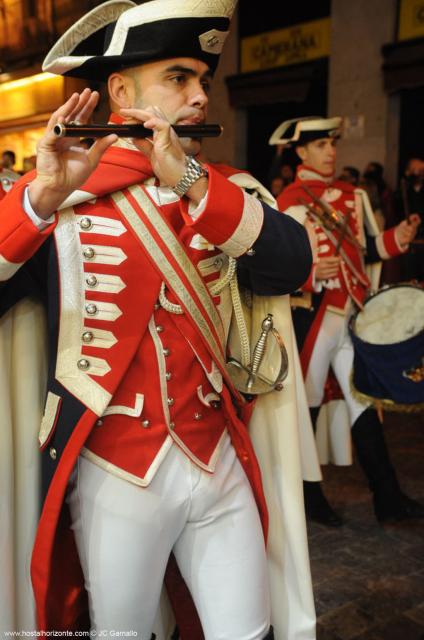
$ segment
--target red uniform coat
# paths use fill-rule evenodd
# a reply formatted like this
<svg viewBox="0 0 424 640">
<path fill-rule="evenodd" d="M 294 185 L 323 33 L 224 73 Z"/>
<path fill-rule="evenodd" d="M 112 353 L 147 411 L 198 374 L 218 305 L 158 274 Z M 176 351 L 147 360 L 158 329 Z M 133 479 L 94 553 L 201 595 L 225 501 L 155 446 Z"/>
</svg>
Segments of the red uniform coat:
<svg viewBox="0 0 424 640">
<path fill-rule="evenodd" d="M 302 185 L 306 185 L 313 194 L 338 212 L 342 221 L 349 214 L 349 229 L 364 249 L 364 253 L 350 243 L 345 235 L 341 245 L 341 265 L 337 277 L 315 284 L 315 272 L 317 259 L 336 255 L 336 246 L 330 241 L 319 222 L 312 222 L 314 263 L 307 281 L 301 290 L 313 295 L 309 314 L 299 309 L 303 321 L 309 315 L 308 322 L 302 322 L 302 330 L 298 331 L 299 323 L 295 313 L 294 319 L 303 370 L 306 374 L 308 364 L 325 310 L 330 309 L 343 313 L 347 312 L 349 300 L 360 307 L 371 285 L 364 267 L 366 263 L 379 261 L 399 254 L 404 250 L 397 244 L 394 227 L 373 237 L 367 233 L 364 206 L 365 193 L 350 184 L 322 176 L 317 172 L 300 164 L 297 171 L 296 180 L 281 193 L 277 200 L 280 211 L 289 214 L 303 225 L 307 219 L 307 208 L 304 202 L 316 206 L 311 196 L 304 190 Z M 334 233 L 337 241 L 338 232 Z"/>
<path fill-rule="evenodd" d="M 265 528 L 267 519 L 258 465 L 245 427 L 238 417 L 229 383 L 225 383 L 225 372 L 216 365 L 217 356 L 205 343 L 188 313 L 178 319 L 164 315 L 161 309 L 152 317 L 163 278 L 137 239 L 133 226 L 106 194 L 120 190 L 131 206 L 135 206 L 130 186 L 151 179 L 151 167 L 140 153 L 114 147 L 106 153 L 102 164 L 83 187 L 83 193 L 75 192 L 72 206 L 56 216 L 55 223 L 41 231 L 31 222 L 22 205 L 27 175 L 1 204 L 0 279 L 4 281 L 2 297 L 15 299 L 19 288 L 25 293 L 49 284 L 50 377 L 46 411 L 40 435 L 47 492 L 33 553 L 32 576 L 40 629 L 76 629 L 88 626 L 86 597 L 67 511 L 62 508 L 68 479 L 82 448 L 138 480 L 147 483 L 161 459 L 160 454 L 167 442 L 176 441 L 196 463 L 213 471 L 214 455 L 224 427 L 229 431 L 236 450 L 255 492 Z M 310 252 L 302 227 L 290 221 L 281 224 L 281 217 L 223 177 L 232 170 L 210 167 L 208 197 L 202 214 L 195 221 L 188 216 L 186 199 L 159 208 L 171 232 L 176 235 L 193 267 L 202 274 L 202 260 L 224 253 L 238 258 L 255 243 L 257 255 L 238 260 L 247 267 L 241 277 L 266 293 L 286 293 L 303 283 L 310 268 Z M 179 379 L 191 375 L 195 386 L 175 385 L 158 366 L 160 341 L 169 352 Z M 276 256 L 270 249 L 270 242 L 282 251 L 287 263 L 279 266 L 279 279 L 275 273 Z M 127 456 L 114 447 L 113 426 L 119 426 Z M 156 385 L 164 382 L 170 383 L 166 397 L 174 401 L 165 405 Z M 140 363 L 146 359 L 151 363 L 151 380 Z M 177 290 L 166 292 L 171 302 L 180 302 Z M 133 455 L 136 444 L 146 445 L 144 454 Z M 202 278 L 217 277 L 217 264 Z M 198 249 L 203 237 L 212 248 Z M 220 327 L 210 327 L 211 333 L 218 332 Z M 178 353 L 181 344 L 185 344 L 184 353 Z M 75 205 L 78 196 L 85 204 Z M 220 299 L 213 300 L 219 309 Z"/>
</svg>

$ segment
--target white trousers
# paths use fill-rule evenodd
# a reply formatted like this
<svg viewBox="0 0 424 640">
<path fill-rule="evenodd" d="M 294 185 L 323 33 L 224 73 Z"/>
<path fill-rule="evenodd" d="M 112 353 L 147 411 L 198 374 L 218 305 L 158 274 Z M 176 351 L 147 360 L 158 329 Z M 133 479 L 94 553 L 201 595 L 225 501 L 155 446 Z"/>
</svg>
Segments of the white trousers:
<svg viewBox="0 0 424 640">
<path fill-rule="evenodd" d="M 175 444 L 171 449 L 148 488 L 138 487 L 103 470 L 83 457 L 79 458 L 67 498 L 70 507 L 75 537 L 89 597 L 91 626 L 94 631 L 136 631 L 138 640 L 150 640 L 168 558 L 172 550 L 182 574 L 192 595 L 201 620 L 206 640 L 258 640 L 266 636 L 270 623 L 270 603 L 265 546 L 259 515 L 251 488 L 228 436 L 215 471 L 212 475 L 195 466 Z"/>
<path fill-rule="evenodd" d="M 319 407 L 323 400 L 325 383 L 328 375 L 330 365 L 332 366 L 335 376 L 341 388 L 348 407 L 350 425 L 352 426 L 361 413 L 366 409 L 366 405 L 359 402 L 352 396 L 350 381 L 354 355 L 353 346 L 346 328 L 346 321 L 345 317 L 327 310 L 324 315 L 312 353 L 305 382 L 306 391 L 309 407 Z"/>
</svg>

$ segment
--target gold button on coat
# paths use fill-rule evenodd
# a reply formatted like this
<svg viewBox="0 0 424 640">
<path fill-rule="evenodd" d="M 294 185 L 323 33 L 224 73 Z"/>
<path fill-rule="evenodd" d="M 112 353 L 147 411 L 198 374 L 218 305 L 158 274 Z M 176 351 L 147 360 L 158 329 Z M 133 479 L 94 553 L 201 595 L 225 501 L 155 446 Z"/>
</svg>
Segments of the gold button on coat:
<svg viewBox="0 0 424 640">
<path fill-rule="evenodd" d="M 98 310 L 97 305 L 96 305 L 92 303 L 88 303 L 85 308 L 87 313 L 90 315 L 94 315 L 96 314 Z"/>
<path fill-rule="evenodd" d="M 85 217 L 81 219 L 79 223 L 81 229 L 86 230 L 90 230 L 93 225 L 91 219 L 87 217 Z"/>
<path fill-rule="evenodd" d="M 98 281 L 96 277 L 92 274 L 86 278 L 86 283 L 89 287 L 93 287 L 97 285 Z"/>
<path fill-rule="evenodd" d="M 79 360 L 78 359 L 77 365 L 80 370 L 86 370 L 89 368 L 90 364 L 89 360 L 83 358 Z"/>
<path fill-rule="evenodd" d="M 56 460 L 57 456 L 57 451 L 54 447 L 50 447 L 49 452 L 50 457 L 54 460 Z"/>
<path fill-rule="evenodd" d="M 91 247 L 86 247 L 83 252 L 84 257 L 87 259 L 91 259 L 95 256 L 95 252 L 93 248 Z"/>
<path fill-rule="evenodd" d="M 82 341 L 86 343 L 87 343 L 91 342 L 94 338 L 94 336 L 93 332 L 89 331 L 85 331 L 82 335 Z"/>
</svg>

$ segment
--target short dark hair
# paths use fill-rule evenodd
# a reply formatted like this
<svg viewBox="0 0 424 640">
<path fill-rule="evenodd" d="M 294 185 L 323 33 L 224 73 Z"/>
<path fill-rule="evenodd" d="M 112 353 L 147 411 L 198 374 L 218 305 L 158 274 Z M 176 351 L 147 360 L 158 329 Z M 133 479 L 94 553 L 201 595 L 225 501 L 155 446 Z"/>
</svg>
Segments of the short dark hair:
<svg viewBox="0 0 424 640">
<path fill-rule="evenodd" d="M 2 154 L 2 156 L 9 156 L 12 161 L 13 166 L 14 165 L 16 161 L 16 157 L 15 153 L 11 150 L 5 150 Z"/>
<path fill-rule="evenodd" d="M 384 168 L 382 164 L 376 161 L 371 161 L 368 163 L 368 167 L 372 166 L 372 170 L 375 174 L 377 177 L 382 178 L 384 172 Z"/>
<path fill-rule="evenodd" d="M 349 173 L 355 180 L 359 181 L 360 176 L 360 172 L 356 167 L 350 166 L 344 166 L 343 169 L 343 171 Z"/>
</svg>

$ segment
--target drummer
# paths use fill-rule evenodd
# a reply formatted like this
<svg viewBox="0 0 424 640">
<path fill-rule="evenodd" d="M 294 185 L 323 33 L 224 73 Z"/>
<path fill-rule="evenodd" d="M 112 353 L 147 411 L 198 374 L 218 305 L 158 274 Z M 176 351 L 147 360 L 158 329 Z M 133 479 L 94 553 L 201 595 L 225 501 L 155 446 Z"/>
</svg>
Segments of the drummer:
<svg viewBox="0 0 424 640">
<path fill-rule="evenodd" d="M 387 450 L 382 426 L 374 408 L 360 403 L 353 396 L 350 385 L 353 356 L 353 348 L 346 329 L 347 319 L 356 309 L 360 308 L 371 287 L 378 286 L 378 263 L 407 251 L 420 223 L 419 215 L 414 214 L 396 226 L 380 233 L 366 193 L 350 184 L 335 179 L 336 145 L 341 131 L 342 117 L 327 118 L 313 117 L 287 121 L 278 127 L 269 143 L 293 146 L 301 161 L 295 181 L 285 189 L 278 199 L 279 209 L 304 224 L 309 233 L 314 254 L 313 268 L 297 302 L 293 315 L 312 420 L 315 424 L 323 400 L 325 383 L 331 365 L 347 404 L 352 436 L 358 459 L 367 477 L 372 494 L 376 517 L 381 522 L 424 516 L 424 507 L 404 494 L 400 487 Z M 308 517 L 330 526 L 339 526 L 343 522 L 326 501 L 319 482 L 305 484 L 305 504 Z M 373 274 L 364 266 L 374 263 Z"/>
</svg>

